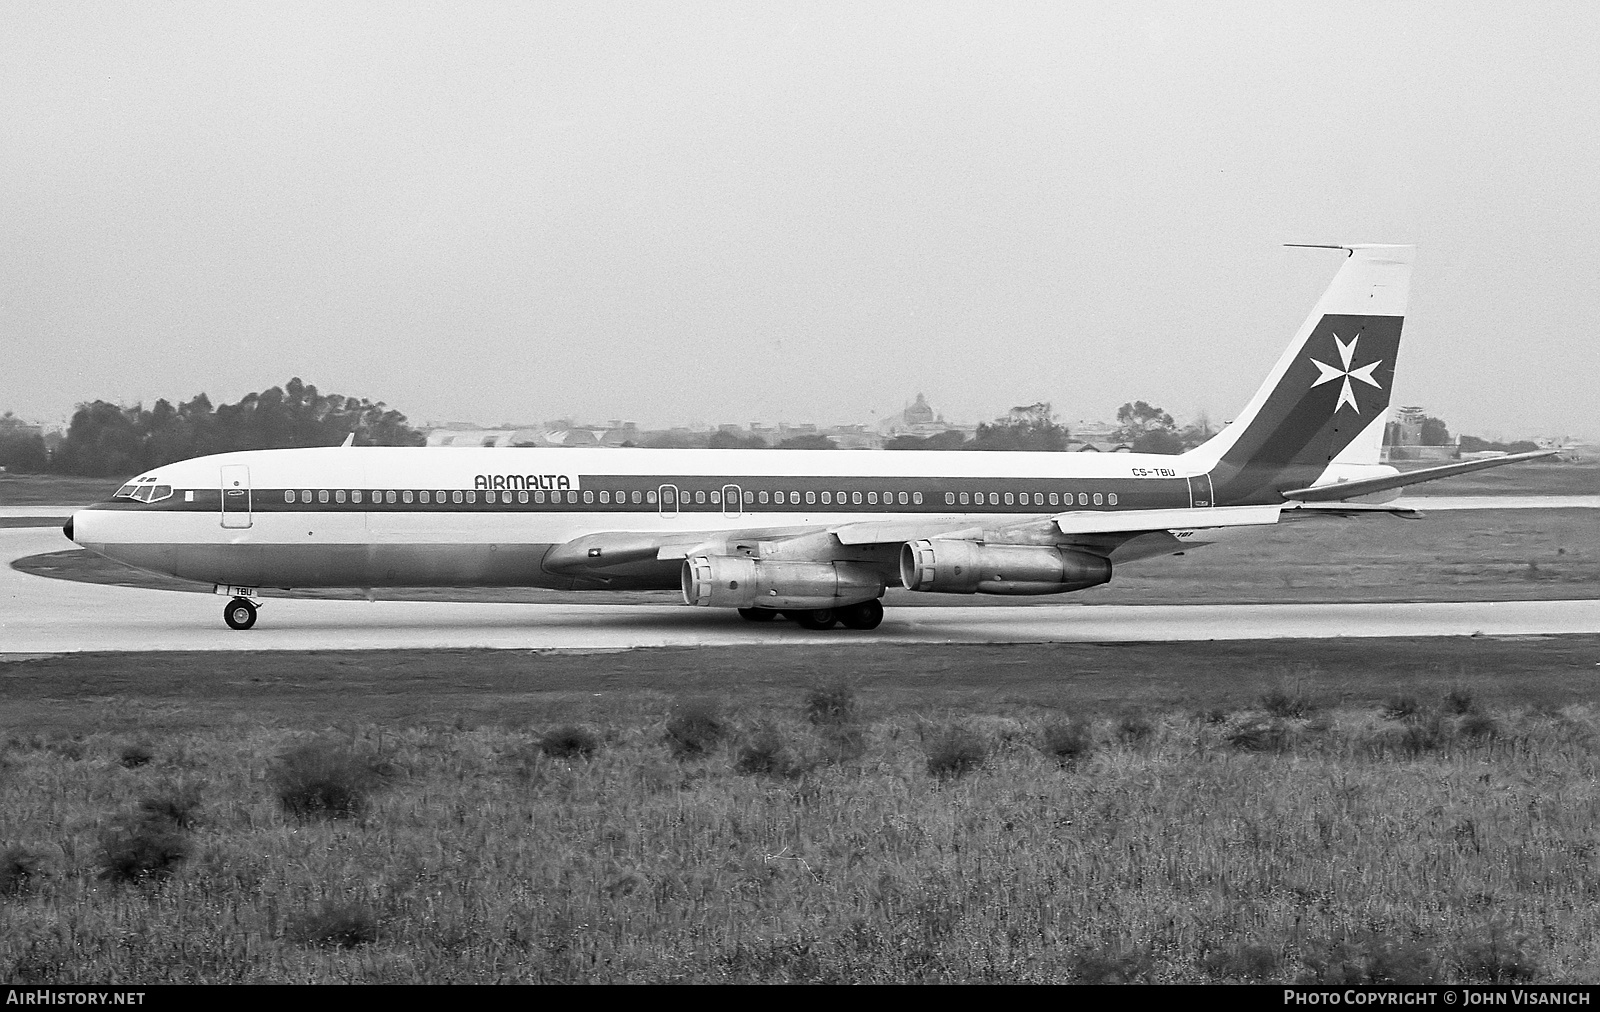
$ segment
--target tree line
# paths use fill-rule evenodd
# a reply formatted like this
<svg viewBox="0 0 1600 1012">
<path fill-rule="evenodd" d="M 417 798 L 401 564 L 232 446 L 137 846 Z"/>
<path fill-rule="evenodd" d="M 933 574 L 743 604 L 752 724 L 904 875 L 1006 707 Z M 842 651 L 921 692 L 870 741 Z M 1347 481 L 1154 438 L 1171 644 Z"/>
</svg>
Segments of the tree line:
<svg viewBox="0 0 1600 1012">
<path fill-rule="evenodd" d="M 991 423 L 980 424 L 971 440 L 953 430 L 925 437 L 897 436 L 885 444 L 885 449 L 926 450 L 979 450 L 1058 451 L 1065 450 L 1071 434 L 1066 426 L 1059 424 L 1049 401 L 1014 407 L 1007 414 Z M 1126 403 L 1117 411 L 1118 426 L 1111 435 L 1112 441 L 1128 445 L 1134 452 L 1176 454 L 1199 444 L 1215 433 L 1205 417 L 1181 429 L 1169 413 L 1142 400 Z"/>
<path fill-rule="evenodd" d="M 15 472 L 47 472 L 88 476 L 126 476 L 188 458 L 240 450 L 338 445 L 353 433 L 355 445 L 421 446 L 425 435 L 409 426 L 404 415 L 379 402 L 336 394 L 324 394 L 295 377 L 284 386 L 247 394 L 236 403 L 213 406 L 204 392 L 176 406 L 162 398 L 150 409 L 138 404 L 128 408 L 101 400 L 80 404 L 61 443 L 49 452 L 42 437 L 8 412 L 0 421 L 0 466 Z"/>
</svg>

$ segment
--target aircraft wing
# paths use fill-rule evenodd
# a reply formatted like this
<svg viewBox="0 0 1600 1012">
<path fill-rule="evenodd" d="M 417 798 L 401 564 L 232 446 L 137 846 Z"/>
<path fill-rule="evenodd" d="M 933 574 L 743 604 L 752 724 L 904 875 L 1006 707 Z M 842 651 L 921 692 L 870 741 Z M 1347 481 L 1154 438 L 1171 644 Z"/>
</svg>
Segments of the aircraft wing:
<svg viewBox="0 0 1600 1012">
<path fill-rule="evenodd" d="M 814 538 L 819 543 L 805 546 L 822 555 L 828 554 L 827 543 L 837 538 L 837 545 L 859 548 L 898 544 L 925 539 L 984 540 L 1024 543 L 1058 543 L 1112 536 L 1111 544 L 1144 532 L 1272 524 L 1278 521 L 1282 505 L 1184 509 L 1111 511 L 1072 511 L 1051 515 L 1037 515 L 990 527 L 973 526 L 970 518 L 949 516 L 907 520 L 861 521 L 832 526 L 692 532 L 604 532 L 587 535 L 550 549 L 543 563 L 548 571 L 578 574 L 606 570 L 637 563 L 679 560 L 699 555 L 756 554 L 758 543 L 793 543 Z"/>
<path fill-rule="evenodd" d="M 1280 491 L 1286 499 L 1307 502 L 1330 502 L 1344 500 L 1452 476 L 1501 466 L 1512 463 L 1556 455 L 1559 450 L 1540 450 L 1432 467 L 1386 476 Z"/>
</svg>

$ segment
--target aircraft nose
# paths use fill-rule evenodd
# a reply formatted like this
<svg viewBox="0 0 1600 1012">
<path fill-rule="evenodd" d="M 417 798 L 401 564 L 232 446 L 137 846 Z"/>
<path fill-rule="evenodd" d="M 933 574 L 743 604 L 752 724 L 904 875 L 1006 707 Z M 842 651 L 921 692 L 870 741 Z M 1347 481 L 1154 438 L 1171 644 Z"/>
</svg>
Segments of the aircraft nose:
<svg viewBox="0 0 1600 1012">
<path fill-rule="evenodd" d="M 63 532 L 69 540 L 74 540 L 74 527 L 73 518 L 70 517 L 63 526 Z"/>
</svg>

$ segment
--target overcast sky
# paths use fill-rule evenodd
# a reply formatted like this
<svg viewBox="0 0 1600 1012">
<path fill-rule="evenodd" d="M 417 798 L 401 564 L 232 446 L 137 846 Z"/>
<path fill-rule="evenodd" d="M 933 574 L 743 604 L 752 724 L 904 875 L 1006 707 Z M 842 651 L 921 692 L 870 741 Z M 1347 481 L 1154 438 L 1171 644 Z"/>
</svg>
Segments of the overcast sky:
<svg viewBox="0 0 1600 1012">
<path fill-rule="evenodd" d="M 1031 4 L 342 3 L 6 3 L 0 13 L 0 407 L 37 420 L 66 418 L 79 400 L 231 399 L 299 376 L 323 390 L 383 399 L 414 421 L 532 422 L 568 415 L 643 422 L 864 421 L 901 409 L 919 390 L 951 420 L 985 420 L 1013 405 L 1049 399 L 1064 419 L 1109 418 L 1124 400 L 1147 399 L 1182 417 L 1230 418 L 1253 391 L 1341 262 L 1339 252 L 1283 249 L 1282 242 L 1415 242 L 1419 247 L 1394 396 L 1478 435 L 1599 434 L 1600 360 L 1600 4 Z"/>
</svg>

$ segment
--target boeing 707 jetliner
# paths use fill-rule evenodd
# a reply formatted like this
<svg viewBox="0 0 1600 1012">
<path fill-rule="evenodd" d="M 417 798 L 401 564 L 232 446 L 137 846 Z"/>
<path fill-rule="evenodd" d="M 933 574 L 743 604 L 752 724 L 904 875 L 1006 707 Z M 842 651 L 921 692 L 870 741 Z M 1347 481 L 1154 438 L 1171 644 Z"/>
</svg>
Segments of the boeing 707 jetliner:
<svg viewBox="0 0 1600 1012">
<path fill-rule="evenodd" d="M 1065 593 L 1104 584 L 1127 562 L 1191 549 L 1255 527 L 1310 517 L 1413 512 L 1388 505 L 1404 486 L 1547 454 L 1528 453 L 1401 472 L 1378 462 L 1410 281 L 1410 246 L 1349 245 L 1343 266 L 1252 400 L 1219 435 L 1181 455 L 1075 453 L 350 447 L 265 450 L 220 454 L 162 466 L 127 483 L 110 500 L 75 513 L 63 530 L 81 546 L 133 567 L 209 585 L 229 599 L 223 618 L 236 630 L 256 623 L 259 588 L 540 587 L 567 590 L 680 589 L 687 605 L 732 608 L 753 622 L 785 616 L 809 628 L 875 628 L 883 618 L 881 598 L 891 582 L 926 593 L 1025 595 Z"/>
</svg>

